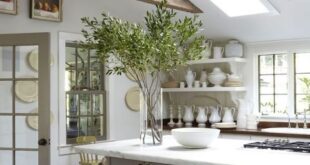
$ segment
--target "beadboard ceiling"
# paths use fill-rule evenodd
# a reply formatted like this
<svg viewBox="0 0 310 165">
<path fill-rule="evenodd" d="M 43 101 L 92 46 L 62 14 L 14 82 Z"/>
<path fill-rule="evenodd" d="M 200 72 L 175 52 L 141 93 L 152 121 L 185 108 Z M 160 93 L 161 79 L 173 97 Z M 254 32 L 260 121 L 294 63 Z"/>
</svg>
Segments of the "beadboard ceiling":
<svg viewBox="0 0 310 165">
<path fill-rule="evenodd" d="M 206 13 L 200 14 L 199 15 L 204 24 L 204 30 L 200 32 L 208 37 L 219 41 L 233 38 L 238 39 L 243 42 L 252 42 L 265 41 L 280 40 L 297 39 L 310 38 L 310 12 L 309 8 L 310 4 L 310 0 L 269 0 L 280 13 L 281 14 L 272 16 L 268 15 L 255 15 L 231 18 L 227 16 L 213 4 L 208 0 L 190 0 Z M 145 13 L 148 10 L 154 9 L 154 6 L 149 4 L 134 0 L 104 0 L 106 4 L 103 8 L 112 15 L 134 22 L 143 22 Z M 178 17 L 190 16 L 191 14 L 182 12 L 178 12 Z"/>
</svg>

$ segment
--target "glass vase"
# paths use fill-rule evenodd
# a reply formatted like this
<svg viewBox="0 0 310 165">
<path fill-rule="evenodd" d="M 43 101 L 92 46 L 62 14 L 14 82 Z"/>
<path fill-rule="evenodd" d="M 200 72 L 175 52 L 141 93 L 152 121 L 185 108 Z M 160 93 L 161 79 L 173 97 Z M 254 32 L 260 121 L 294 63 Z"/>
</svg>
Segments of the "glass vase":
<svg viewBox="0 0 310 165">
<path fill-rule="evenodd" d="M 163 137 L 162 136 L 163 129 L 162 110 L 162 92 L 160 87 L 159 85 L 150 90 L 144 89 L 146 88 L 141 89 L 140 96 L 140 135 L 141 143 L 144 145 L 160 145 L 162 142 Z"/>
</svg>

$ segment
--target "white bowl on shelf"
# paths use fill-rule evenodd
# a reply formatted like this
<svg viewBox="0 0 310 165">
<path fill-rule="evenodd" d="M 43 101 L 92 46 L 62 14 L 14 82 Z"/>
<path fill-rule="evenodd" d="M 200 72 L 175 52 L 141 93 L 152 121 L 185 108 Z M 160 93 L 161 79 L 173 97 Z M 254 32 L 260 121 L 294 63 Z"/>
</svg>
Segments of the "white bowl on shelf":
<svg viewBox="0 0 310 165">
<path fill-rule="evenodd" d="M 220 131 L 219 129 L 209 128 L 179 128 L 175 129 L 172 129 L 171 132 L 173 136 L 179 144 L 180 144 L 187 148 L 203 148 L 210 147 L 211 144 L 218 138 Z"/>
</svg>

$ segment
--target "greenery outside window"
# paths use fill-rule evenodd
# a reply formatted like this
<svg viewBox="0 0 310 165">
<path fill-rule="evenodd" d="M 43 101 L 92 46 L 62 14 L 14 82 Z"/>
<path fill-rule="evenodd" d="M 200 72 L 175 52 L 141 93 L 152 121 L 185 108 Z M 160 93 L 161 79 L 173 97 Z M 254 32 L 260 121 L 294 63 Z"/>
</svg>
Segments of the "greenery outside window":
<svg viewBox="0 0 310 165">
<path fill-rule="evenodd" d="M 67 143 L 71 144 L 76 142 L 76 138 L 80 136 L 96 136 L 97 140 L 102 140 L 106 139 L 106 115 L 105 111 L 106 107 L 105 102 L 104 79 L 104 72 L 102 63 L 99 60 L 96 54 L 96 50 L 84 50 L 78 46 L 78 44 L 74 43 L 66 43 L 66 62 L 65 81 L 66 103 L 66 130 Z"/>
</svg>

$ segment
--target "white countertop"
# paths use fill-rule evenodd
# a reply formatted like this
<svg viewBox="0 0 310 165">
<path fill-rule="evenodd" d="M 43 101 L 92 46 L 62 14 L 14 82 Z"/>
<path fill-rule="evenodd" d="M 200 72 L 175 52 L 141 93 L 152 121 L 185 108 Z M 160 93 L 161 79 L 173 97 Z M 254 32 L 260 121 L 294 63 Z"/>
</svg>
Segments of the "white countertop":
<svg viewBox="0 0 310 165">
<path fill-rule="evenodd" d="M 143 161 L 179 165 L 292 165 L 296 164 L 301 165 L 310 165 L 310 153 L 299 153 L 288 151 L 282 151 L 259 149 L 247 149 L 243 148 L 243 144 L 251 142 L 250 141 L 225 139 L 219 139 L 214 143 L 212 147 L 204 149 L 187 149 L 178 144 L 169 134 L 163 138 L 163 144 L 159 146 L 146 146 L 140 145 L 139 139 L 135 139 L 118 141 L 94 144 L 74 147 L 79 153 L 79 151 L 112 157 Z"/>
</svg>

